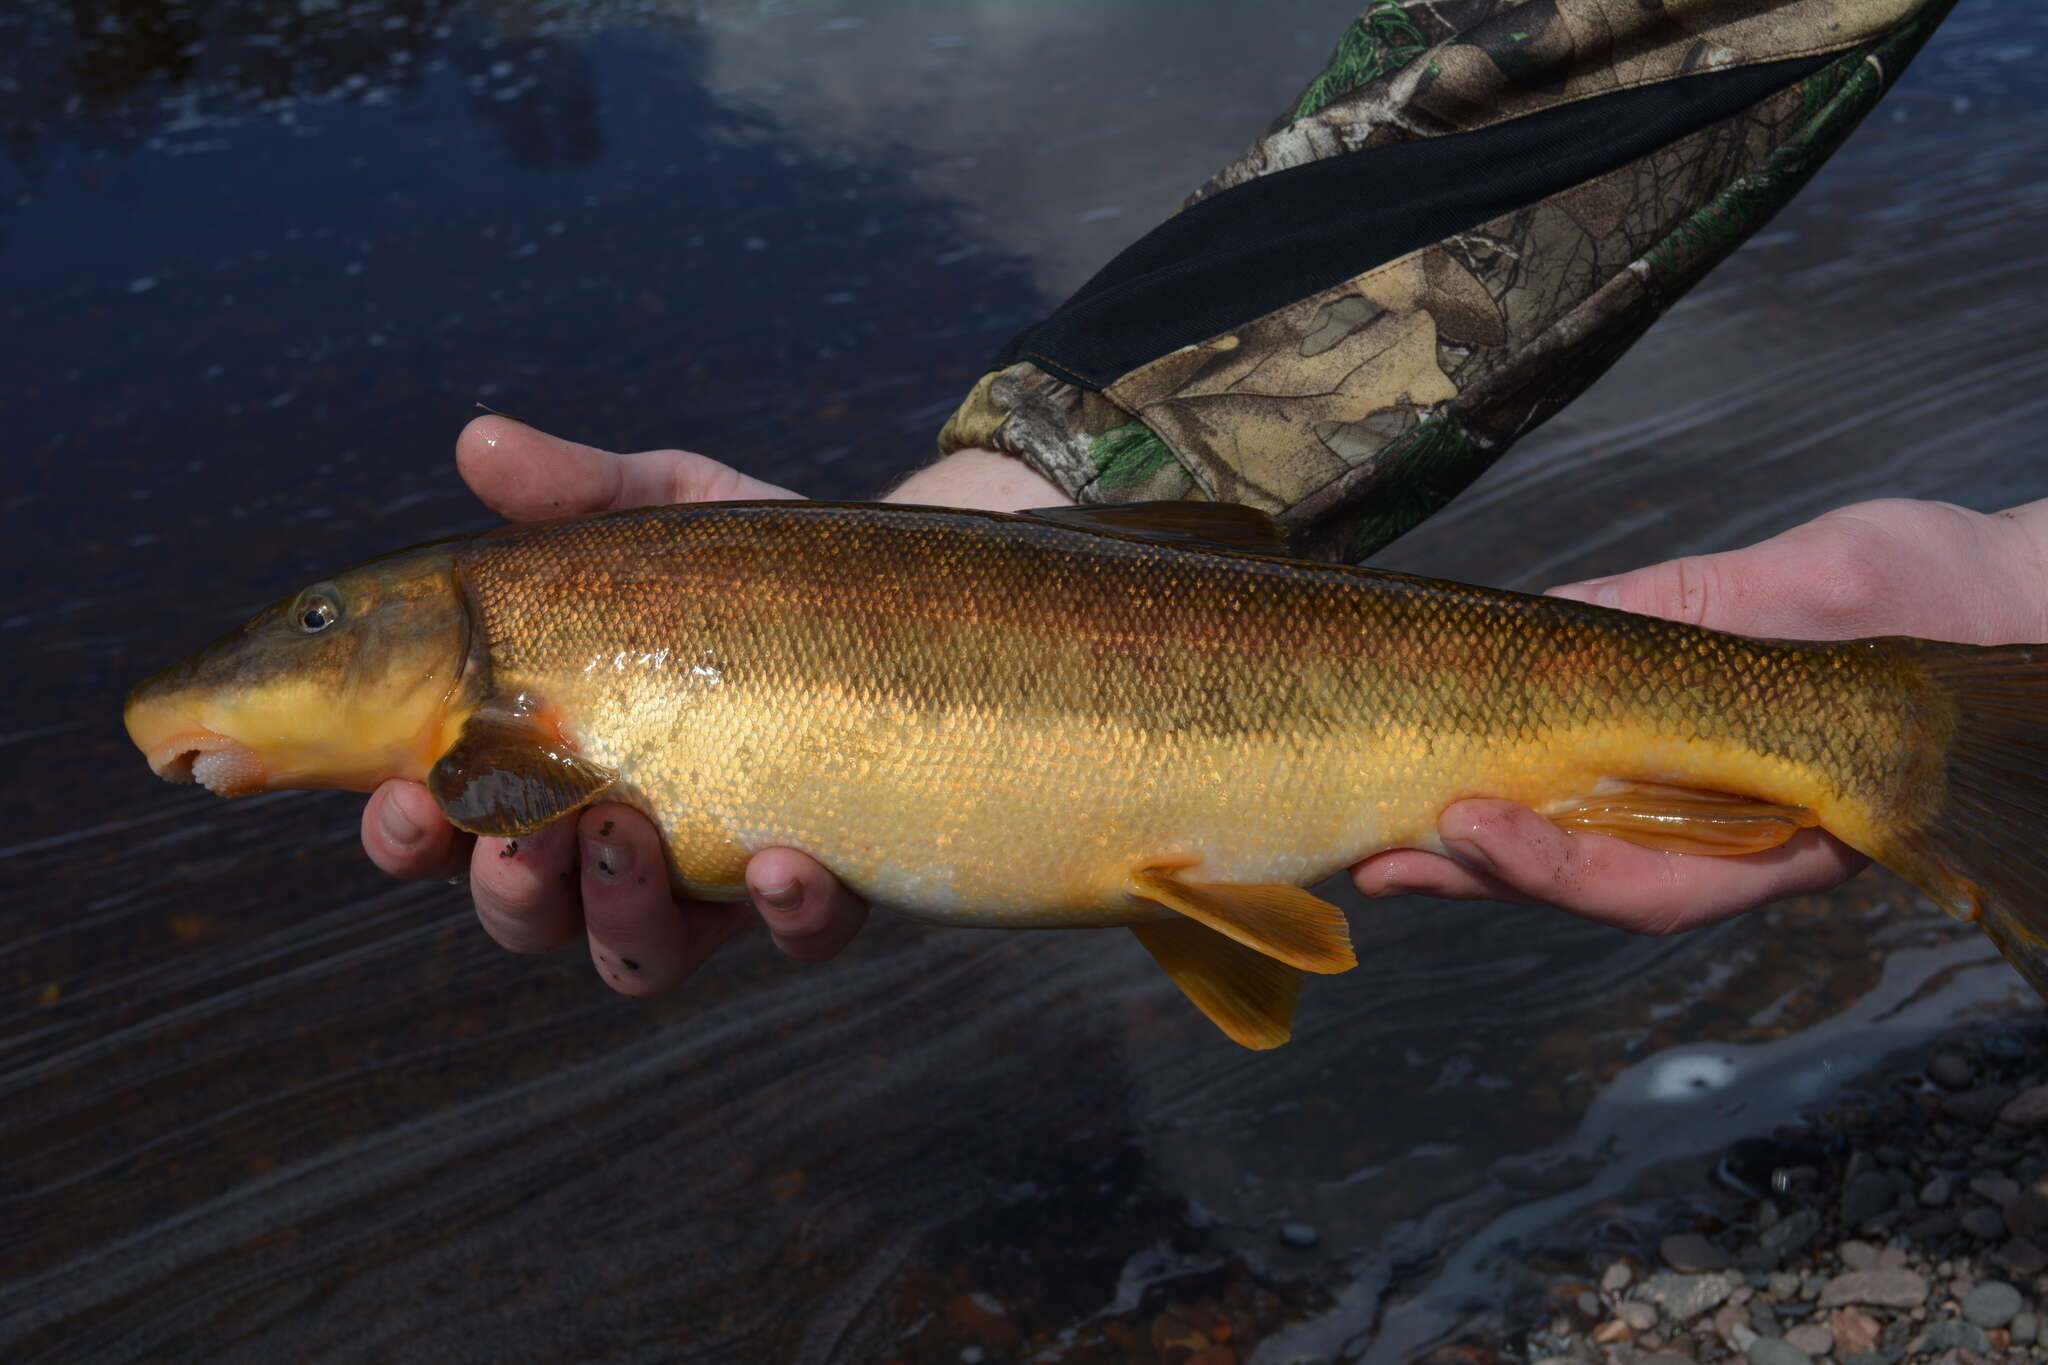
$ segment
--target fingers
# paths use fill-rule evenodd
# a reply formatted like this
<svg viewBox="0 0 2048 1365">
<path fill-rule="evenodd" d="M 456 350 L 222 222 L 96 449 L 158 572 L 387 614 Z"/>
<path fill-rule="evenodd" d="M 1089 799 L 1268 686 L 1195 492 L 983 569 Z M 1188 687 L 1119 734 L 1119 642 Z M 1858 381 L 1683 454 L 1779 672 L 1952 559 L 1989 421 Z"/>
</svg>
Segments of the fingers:
<svg viewBox="0 0 2048 1365">
<path fill-rule="evenodd" d="M 467 869 L 474 838 L 449 826 L 427 789 L 417 783 L 394 780 L 383 783 L 372 795 L 363 811 L 360 836 L 366 853 L 379 868 L 391 876 L 409 880 L 444 880 L 458 876 Z"/>
<path fill-rule="evenodd" d="M 1608 836 L 1568 834 L 1536 813 L 1508 802 L 1487 800 L 1455 803 L 1441 817 L 1438 830 L 1451 857 L 1474 877 L 1512 889 L 1519 897 L 1550 904 L 1636 933 L 1665 934 L 1705 925 L 1779 899 L 1826 889 L 1854 874 L 1866 861 L 1838 842 L 1814 830 L 1804 831 L 1776 850 L 1738 857 L 1690 856 L 1649 850 Z"/>
<path fill-rule="evenodd" d="M 515 839 L 479 838 L 471 862 L 470 888 L 479 921 L 493 940 L 512 952 L 527 954 L 547 952 L 571 940 L 582 925 L 578 897 L 576 838 L 574 824 L 565 820 Z"/>
<path fill-rule="evenodd" d="M 509 418 L 488 415 L 471 421 L 457 440 L 457 462 L 460 473 L 482 501 L 509 520 L 526 521 L 650 505 L 743 498 L 794 498 L 790 491 L 747 476 L 719 462 L 691 452 L 669 450 L 619 455 L 558 438 Z"/>
<path fill-rule="evenodd" d="M 1353 882 L 1364 895 L 1377 898 L 1414 894 L 1457 900 L 1480 899 L 1533 905 L 1540 902 L 1498 878 L 1464 865 L 1449 857 L 1414 849 L 1395 849 L 1375 855 L 1352 868 Z"/>
<path fill-rule="evenodd" d="M 820 863 L 794 850 L 779 848 L 759 852 L 749 863 L 746 876 L 751 899 L 779 948 L 794 959 L 813 962 L 825 960 L 838 954 L 865 924 L 869 907 L 845 889 Z"/>
<path fill-rule="evenodd" d="M 652 824 L 639 812 L 617 804 L 601 804 L 582 813 L 574 824 L 581 847 L 581 900 L 591 957 L 601 977 L 615 990 L 630 996 L 648 996 L 670 989 L 696 970 L 720 945 L 754 921 L 751 905 L 690 902 L 679 905 L 671 892 L 660 842 Z"/>
</svg>

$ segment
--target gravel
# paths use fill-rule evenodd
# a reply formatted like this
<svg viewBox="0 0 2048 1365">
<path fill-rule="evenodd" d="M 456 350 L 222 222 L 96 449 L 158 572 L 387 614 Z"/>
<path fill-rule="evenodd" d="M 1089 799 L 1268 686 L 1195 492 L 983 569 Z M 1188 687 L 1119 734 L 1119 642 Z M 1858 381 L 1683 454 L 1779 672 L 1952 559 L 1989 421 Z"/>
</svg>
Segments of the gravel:
<svg viewBox="0 0 2048 1365">
<path fill-rule="evenodd" d="M 1519 1332 L 1449 1344 L 1429 1358 L 1519 1365 L 1551 1359 L 1575 1365 L 2038 1365 L 2048 1362 L 2048 1152 L 2048 1023 L 2021 1018 L 1984 1025 L 1930 1053 L 1908 1054 L 1800 1122 L 1731 1145 L 1689 1193 L 1667 1185 L 1634 1216 L 1671 1221 L 1637 1229 L 1633 1252 L 1613 1211 L 1586 1220 L 1606 1247 L 1581 1268 L 1562 1267 L 1548 1300 Z"/>
</svg>

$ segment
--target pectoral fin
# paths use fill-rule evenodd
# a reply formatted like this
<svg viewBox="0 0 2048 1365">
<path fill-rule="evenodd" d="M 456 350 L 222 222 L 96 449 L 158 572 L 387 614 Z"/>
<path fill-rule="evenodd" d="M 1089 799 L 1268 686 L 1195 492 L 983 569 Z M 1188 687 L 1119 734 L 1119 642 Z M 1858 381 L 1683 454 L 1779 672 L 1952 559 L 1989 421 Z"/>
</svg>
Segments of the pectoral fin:
<svg viewBox="0 0 2048 1365">
<path fill-rule="evenodd" d="M 1349 940 L 1347 923 L 1341 910 L 1297 887 L 1286 885 L 1199 884 L 1181 881 L 1171 873 L 1154 869 L 1134 874 L 1128 886 L 1130 894 L 1166 906 L 1251 949 L 1302 970 L 1324 974 L 1344 971 L 1357 965 Z"/>
<path fill-rule="evenodd" d="M 484 709 L 470 718 L 457 740 L 429 772 L 427 786 L 453 825 L 474 834 L 507 837 L 529 834 L 595 799 L 616 780 L 616 773 L 573 752 L 554 729 L 535 716 Z"/>
<path fill-rule="evenodd" d="M 1302 975 L 1299 971 L 1240 944 L 1192 920 L 1174 919 L 1134 924 L 1131 931 L 1187 997 L 1232 1040 L 1248 1048 L 1265 1050 L 1287 1042 Z"/>
<path fill-rule="evenodd" d="M 1764 851 L 1782 844 L 1801 829 L 1819 825 L 1818 817 L 1807 808 L 1780 805 L 1726 793 L 1635 781 L 1615 781 L 1594 794 L 1554 805 L 1542 812 L 1555 823 L 1570 832 L 1608 834 L 1648 848 L 1689 854 L 1736 855 Z"/>
</svg>

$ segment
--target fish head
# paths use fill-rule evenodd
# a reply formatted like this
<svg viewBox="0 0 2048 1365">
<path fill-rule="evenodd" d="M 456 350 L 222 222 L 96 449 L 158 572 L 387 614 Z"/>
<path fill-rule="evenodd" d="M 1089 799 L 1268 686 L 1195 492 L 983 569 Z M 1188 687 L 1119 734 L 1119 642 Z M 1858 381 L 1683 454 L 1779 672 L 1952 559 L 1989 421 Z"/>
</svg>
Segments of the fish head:
<svg viewBox="0 0 2048 1365">
<path fill-rule="evenodd" d="M 197 782 L 223 797 L 295 788 L 370 790 L 391 776 L 419 780 L 452 742 L 467 712 L 462 697 L 475 686 L 470 619 L 449 546 L 428 546 L 375 560 L 281 600 L 186 659 L 136 685 L 127 700 L 123 717 L 130 736 L 158 775 L 175 782 Z"/>
</svg>

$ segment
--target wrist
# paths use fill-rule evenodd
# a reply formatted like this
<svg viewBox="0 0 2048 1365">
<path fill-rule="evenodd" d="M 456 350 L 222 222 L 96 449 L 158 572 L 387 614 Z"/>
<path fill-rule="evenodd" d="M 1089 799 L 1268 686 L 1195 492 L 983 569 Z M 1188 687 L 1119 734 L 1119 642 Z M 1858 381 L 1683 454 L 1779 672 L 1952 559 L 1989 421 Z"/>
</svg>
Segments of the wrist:
<svg viewBox="0 0 2048 1365">
<path fill-rule="evenodd" d="M 989 449 L 959 449 L 911 475 L 883 497 L 883 501 L 1007 511 L 1072 504 L 1073 498 L 1018 459 Z"/>
</svg>

